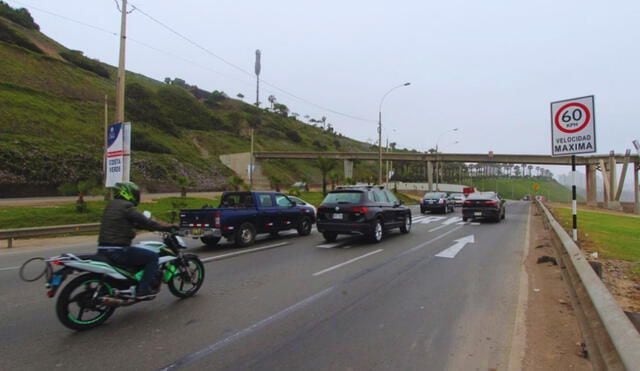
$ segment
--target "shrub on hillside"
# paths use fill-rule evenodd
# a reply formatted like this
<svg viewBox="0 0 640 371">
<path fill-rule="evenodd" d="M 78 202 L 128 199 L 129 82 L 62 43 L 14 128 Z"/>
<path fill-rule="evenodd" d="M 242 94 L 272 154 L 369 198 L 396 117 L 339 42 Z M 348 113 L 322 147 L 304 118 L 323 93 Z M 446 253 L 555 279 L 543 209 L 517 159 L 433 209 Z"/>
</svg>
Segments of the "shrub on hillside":
<svg viewBox="0 0 640 371">
<path fill-rule="evenodd" d="M 208 130 L 215 129 L 219 123 L 219 119 L 211 115 L 207 108 L 187 91 L 182 88 L 171 85 L 165 85 L 158 90 L 157 97 L 157 101 L 161 109 L 163 115 L 181 127 L 198 130 Z"/>
<path fill-rule="evenodd" d="M 172 120 L 164 115 L 154 92 L 139 83 L 132 83 L 127 85 L 126 92 L 126 106 L 127 116 L 134 122 L 143 122 L 153 126 L 167 133 L 176 137 L 180 136 L 180 129 L 176 126 Z M 149 148 L 159 149 L 155 146 L 150 146 Z M 164 152 L 156 152 L 159 153 L 166 153 Z"/>
<path fill-rule="evenodd" d="M 160 142 L 156 140 L 150 135 L 143 131 L 138 130 L 133 132 L 132 143 L 132 149 L 142 151 L 154 153 L 168 154 L 171 153 L 171 149 Z"/>
<path fill-rule="evenodd" d="M 42 53 L 42 50 L 30 41 L 23 37 L 18 34 L 3 22 L 0 20 L 0 41 L 6 42 L 10 44 L 16 45 L 29 50 L 33 51 L 37 53 Z"/>
<path fill-rule="evenodd" d="M 6 3 L 0 0 L 0 16 L 8 19 L 20 25 L 29 29 L 38 30 L 40 29 L 38 24 L 36 24 L 33 18 L 27 9 L 23 8 L 15 9 L 10 6 Z"/>
<path fill-rule="evenodd" d="M 298 132 L 296 130 L 292 129 L 287 129 L 286 132 L 286 136 L 292 141 L 296 143 L 298 143 L 302 142 L 302 138 Z"/>
<path fill-rule="evenodd" d="M 108 79 L 110 76 L 109 71 L 99 62 L 95 60 L 85 57 L 81 51 L 71 50 L 73 51 L 66 51 L 60 52 L 60 56 L 69 62 L 78 67 Z"/>
</svg>

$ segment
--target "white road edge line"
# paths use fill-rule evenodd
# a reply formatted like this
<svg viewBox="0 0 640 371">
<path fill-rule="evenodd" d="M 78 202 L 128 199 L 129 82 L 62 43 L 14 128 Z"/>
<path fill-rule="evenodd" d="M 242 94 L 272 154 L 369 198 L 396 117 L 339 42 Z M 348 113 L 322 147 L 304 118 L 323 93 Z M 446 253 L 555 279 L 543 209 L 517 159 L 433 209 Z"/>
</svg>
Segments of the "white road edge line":
<svg viewBox="0 0 640 371">
<path fill-rule="evenodd" d="M 367 257 L 378 253 L 384 251 L 383 249 L 380 249 L 373 251 L 355 258 L 349 260 L 344 262 L 325 269 L 315 273 L 312 275 L 315 277 L 336 269 Z"/>
<path fill-rule="evenodd" d="M 236 256 L 264 250 L 270 249 L 290 244 L 287 242 L 281 242 L 283 243 L 274 244 L 256 248 L 241 251 L 227 254 L 220 255 L 212 257 L 201 259 L 202 262 L 208 262 L 220 260 Z"/>
<path fill-rule="evenodd" d="M 15 270 L 20 268 L 20 266 L 16 266 L 14 267 L 10 267 L 0 268 L 0 271 L 2 271 Z"/>
<path fill-rule="evenodd" d="M 442 229 L 448 226 L 448 224 L 443 224 L 445 225 L 442 225 L 438 227 L 432 229 L 428 231 L 429 233 L 432 232 Z"/>
</svg>

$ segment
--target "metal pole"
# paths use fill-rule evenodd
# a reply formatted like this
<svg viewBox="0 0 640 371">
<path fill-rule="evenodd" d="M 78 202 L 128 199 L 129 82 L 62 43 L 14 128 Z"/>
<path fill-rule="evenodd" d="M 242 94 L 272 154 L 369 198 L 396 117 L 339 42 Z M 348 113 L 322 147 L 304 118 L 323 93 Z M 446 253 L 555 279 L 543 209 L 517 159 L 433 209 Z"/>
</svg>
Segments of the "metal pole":
<svg viewBox="0 0 640 371">
<path fill-rule="evenodd" d="M 385 184 L 388 184 L 389 180 L 389 161 L 387 158 L 386 163 L 386 172 L 385 177 L 386 181 Z M 389 149 L 389 140 L 387 136 L 386 145 L 386 151 L 388 155 Z"/>
<path fill-rule="evenodd" d="M 379 169 L 378 184 L 382 184 L 382 156 L 381 135 L 382 127 L 381 114 L 381 110 L 379 110 L 378 134 L 379 152 Z"/>
<path fill-rule="evenodd" d="M 116 101 L 116 122 L 123 123 L 125 118 L 124 112 L 125 112 L 124 106 L 125 98 L 125 76 L 126 72 L 125 67 L 125 58 L 126 36 L 126 26 L 127 4 L 127 0 L 122 0 L 121 19 L 121 32 L 120 41 L 119 62 L 117 78 Z"/>
<path fill-rule="evenodd" d="M 107 165 L 106 158 L 108 142 L 108 95 L 105 94 L 104 109 L 104 136 L 103 159 L 103 184 L 106 184 L 106 167 Z"/>
<path fill-rule="evenodd" d="M 576 156 L 573 154 L 571 158 L 572 162 L 572 213 L 573 235 L 573 239 L 576 243 L 578 241 L 577 226 L 577 211 L 576 188 Z"/>
</svg>

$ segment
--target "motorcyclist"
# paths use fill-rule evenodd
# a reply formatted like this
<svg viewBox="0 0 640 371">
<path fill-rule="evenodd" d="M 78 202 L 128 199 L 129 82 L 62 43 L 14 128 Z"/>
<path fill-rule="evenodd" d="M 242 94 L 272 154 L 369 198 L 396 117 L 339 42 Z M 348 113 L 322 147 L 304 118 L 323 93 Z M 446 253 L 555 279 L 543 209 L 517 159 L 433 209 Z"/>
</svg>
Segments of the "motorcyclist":
<svg viewBox="0 0 640 371">
<path fill-rule="evenodd" d="M 144 229 L 152 231 L 170 231 L 177 227 L 169 224 L 152 220 L 136 209 L 140 201 L 140 189 L 134 182 L 122 182 L 115 185 L 114 199 L 108 203 L 103 213 L 98 240 L 98 253 L 103 254 L 117 264 L 127 266 L 144 266 L 143 274 L 135 293 L 138 300 L 152 299 L 157 293 L 160 283 L 157 279 L 158 265 L 158 254 L 142 247 L 130 246 L 136 234 L 135 229 Z"/>
</svg>

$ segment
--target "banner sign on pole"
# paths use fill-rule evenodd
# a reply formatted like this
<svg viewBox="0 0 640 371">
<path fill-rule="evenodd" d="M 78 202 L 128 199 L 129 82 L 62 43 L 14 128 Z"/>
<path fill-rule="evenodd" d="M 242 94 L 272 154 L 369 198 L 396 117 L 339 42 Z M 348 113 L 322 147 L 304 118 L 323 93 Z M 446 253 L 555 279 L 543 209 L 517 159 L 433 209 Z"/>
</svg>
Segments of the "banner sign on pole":
<svg viewBox="0 0 640 371">
<path fill-rule="evenodd" d="M 563 156 L 590 153 L 596 153 L 596 137 L 595 122 L 594 95 L 554 102 L 551 103 L 552 156 Z"/>
<path fill-rule="evenodd" d="M 130 123 L 116 123 L 108 126 L 107 133 L 106 172 L 105 187 L 113 187 L 117 182 L 129 181 L 129 173 L 131 133 Z"/>
</svg>

